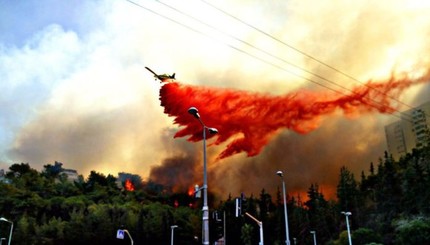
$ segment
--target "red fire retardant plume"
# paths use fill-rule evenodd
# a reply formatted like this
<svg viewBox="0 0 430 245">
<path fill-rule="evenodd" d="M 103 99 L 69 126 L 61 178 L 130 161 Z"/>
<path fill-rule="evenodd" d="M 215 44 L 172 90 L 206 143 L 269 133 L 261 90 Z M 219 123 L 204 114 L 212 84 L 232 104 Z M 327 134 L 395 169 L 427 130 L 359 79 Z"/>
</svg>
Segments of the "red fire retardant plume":
<svg viewBox="0 0 430 245">
<path fill-rule="evenodd" d="M 186 85 L 171 79 L 165 81 L 160 90 L 160 100 L 166 114 L 175 117 L 174 122 L 184 127 L 176 133 L 175 137 L 191 136 L 187 139 L 194 142 L 202 140 L 202 127 L 198 120 L 188 113 L 188 109 L 193 106 L 198 109 L 202 120 L 207 127 L 213 127 L 218 129 L 219 133 L 214 136 L 207 133 L 207 138 L 217 137 L 213 144 L 217 145 L 227 141 L 229 142 L 225 149 L 219 154 L 218 159 L 225 158 L 237 153 L 246 152 L 248 156 L 254 156 L 260 153 L 262 149 L 280 129 L 289 129 L 301 134 L 309 133 L 319 127 L 323 116 L 331 115 L 336 111 L 343 111 L 344 115 L 355 116 L 365 113 L 394 113 L 397 109 L 398 103 L 390 98 L 396 98 L 407 88 L 414 84 L 428 82 L 430 75 L 428 73 L 418 79 L 400 78 L 392 78 L 386 81 L 378 82 L 369 81 L 366 85 L 357 86 L 349 91 L 341 93 L 333 91 L 319 92 L 303 90 L 279 96 L 235 90 Z"/>
</svg>

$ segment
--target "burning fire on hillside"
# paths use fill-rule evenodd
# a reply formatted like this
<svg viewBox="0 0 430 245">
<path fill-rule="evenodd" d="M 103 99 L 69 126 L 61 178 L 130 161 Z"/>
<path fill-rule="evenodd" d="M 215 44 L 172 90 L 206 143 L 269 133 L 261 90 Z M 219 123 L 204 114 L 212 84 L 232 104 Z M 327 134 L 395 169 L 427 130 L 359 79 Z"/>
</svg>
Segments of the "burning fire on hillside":
<svg viewBox="0 0 430 245">
<path fill-rule="evenodd" d="M 124 186 L 125 190 L 130 191 L 135 191 L 135 187 L 131 181 L 130 179 L 127 179 L 124 184 Z"/>
</svg>

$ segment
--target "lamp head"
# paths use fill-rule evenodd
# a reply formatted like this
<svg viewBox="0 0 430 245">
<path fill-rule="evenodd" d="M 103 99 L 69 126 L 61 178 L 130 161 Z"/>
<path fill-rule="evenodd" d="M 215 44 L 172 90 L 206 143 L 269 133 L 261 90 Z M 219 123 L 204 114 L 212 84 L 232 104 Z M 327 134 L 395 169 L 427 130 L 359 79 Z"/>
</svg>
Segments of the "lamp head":
<svg viewBox="0 0 430 245">
<path fill-rule="evenodd" d="M 171 228 L 173 229 L 179 227 L 176 225 L 172 225 Z"/>
<path fill-rule="evenodd" d="M 198 110 L 196 107 L 190 107 L 188 110 L 188 112 L 194 116 L 195 118 L 199 119 L 200 117 Z"/>
<path fill-rule="evenodd" d="M 277 175 L 281 177 L 283 177 L 283 172 L 279 170 L 279 171 L 276 172 Z"/>
<path fill-rule="evenodd" d="M 1 217 L 0 216 L 0 221 L 10 222 L 8 221 L 10 220 L 5 219 L 7 218 Z"/>
<path fill-rule="evenodd" d="M 207 128 L 210 134 L 217 134 L 218 132 L 219 131 L 215 128 Z"/>
</svg>

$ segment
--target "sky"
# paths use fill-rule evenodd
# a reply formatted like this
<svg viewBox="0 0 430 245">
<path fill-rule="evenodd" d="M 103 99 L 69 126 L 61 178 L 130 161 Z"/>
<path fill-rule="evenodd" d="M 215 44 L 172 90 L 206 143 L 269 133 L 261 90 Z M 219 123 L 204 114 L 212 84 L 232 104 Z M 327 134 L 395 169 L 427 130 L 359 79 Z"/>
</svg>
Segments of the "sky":
<svg viewBox="0 0 430 245">
<path fill-rule="evenodd" d="M 0 0 L 0 168 L 7 169 L 14 163 L 28 163 L 37 170 L 58 160 L 66 168 L 75 169 L 86 178 L 91 170 L 116 176 L 120 172 L 138 174 L 145 180 L 151 179 L 182 190 L 202 181 L 202 142 L 189 142 L 186 137 L 173 138 L 181 128 L 160 104 L 159 91 L 162 86 L 145 67 L 160 73 L 175 73 L 179 83 L 193 86 L 235 90 L 270 96 L 280 96 L 305 90 L 319 92 L 348 91 L 369 81 L 385 81 L 393 77 L 418 77 L 429 71 L 430 4 L 426 1 L 347 1 L 276 0 L 268 2 L 235 0 L 210 2 L 202 0 L 173 1 L 123 0 L 56 1 L 52 0 L 24 1 Z M 243 152 L 221 160 L 215 160 L 225 145 L 208 145 L 208 178 L 210 189 L 225 197 L 243 192 L 256 195 L 263 189 L 271 193 L 281 185 L 276 170 L 284 170 L 288 193 L 292 195 L 305 192 L 313 184 L 318 184 L 326 196 L 333 197 L 341 166 L 347 166 L 359 181 L 361 172 L 368 173 L 370 162 L 377 163 L 386 149 L 384 126 L 399 119 L 397 113 L 428 101 L 430 90 L 429 82 L 409 87 L 392 100 L 399 110 L 392 114 L 368 113 L 346 116 L 340 112 L 323 116 L 318 128 L 304 135 L 287 129 L 279 129 L 258 155 L 249 157 Z M 229 117 L 219 110 L 219 117 Z"/>
</svg>

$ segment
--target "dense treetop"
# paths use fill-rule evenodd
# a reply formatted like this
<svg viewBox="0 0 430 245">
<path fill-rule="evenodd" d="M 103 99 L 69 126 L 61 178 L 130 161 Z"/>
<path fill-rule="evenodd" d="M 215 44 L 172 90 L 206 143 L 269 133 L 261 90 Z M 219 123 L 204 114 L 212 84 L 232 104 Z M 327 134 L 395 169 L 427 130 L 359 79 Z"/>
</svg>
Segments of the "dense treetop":
<svg viewBox="0 0 430 245">
<path fill-rule="evenodd" d="M 127 229 L 136 244 L 170 244 L 171 225 L 178 225 L 175 231 L 175 244 L 201 244 L 201 200 L 184 193 L 174 193 L 169 188 L 150 181 L 145 182 L 137 175 L 122 173 L 123 179 L 92 171 L 86 179 L 82 176 L 72 182 L 62 171 L 62 166 L 46 164 L 41 172 L 35 170 L 27 163 L 17 163 L 10 166 L 0 181 L 0 216 L 14 222 L 12 242 L 18 244 L 130 244 L 129 238 L 116 239 L 117 229 Z M 376 165 L 370 162 L 369 170 L 362 172 L 359 181 L 347 168 L 348 162 L 340 169 L 336 200 L 326 200 L 317 183 L 311 183 L 304 202 L 298 197 L 288 196 L 288 210 L 289 232 L 291 244 L 312 244 L 313 238 L 311 231 L 315 231 L 318 244 L 348 244 L 346 217 L 340 212 L 347 211 L 353 214 L 348 217 L 353 244 L 426 244 L 430 242 L 430 160 L 430 147 L 427 146 L 404 156 L 398 161 L 393 160 L 386 152 Z M 228 244 L 257 244 L 260 238 L 258 225 L 246 216 L 235 217 L 235 196 L 217 203 L 211 203 L 210 234 L 212 242 L 225 235 Z M 263 223 L 265 244 L 285 244 L 285 229 L 282 193 L 278 188 L 275 199 L 263 189 L 258 195 L 250 194 L 242 198 L 243 210 L 251 214 Z M 0 222 L 0 237 L 8 239 L 10 224 L 6 222 Z M 133 185 L 134 191 L 129 191 L 125 188 L 126 180 Z M 209 193 L 211 201 L 213 194 Z M 224 222 L 226 227 L 224 235 Z"/>
</svg>

